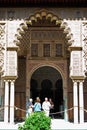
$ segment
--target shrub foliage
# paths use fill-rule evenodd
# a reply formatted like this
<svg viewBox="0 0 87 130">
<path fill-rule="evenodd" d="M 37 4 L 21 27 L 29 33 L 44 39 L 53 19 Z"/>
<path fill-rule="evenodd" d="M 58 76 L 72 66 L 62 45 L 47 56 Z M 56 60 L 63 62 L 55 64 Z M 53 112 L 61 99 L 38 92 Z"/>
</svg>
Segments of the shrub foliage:
<svg viewBox="0 0 87 130">
<path fill-rule="evenodd" d="M 51 130 L 51 118 L 46 116 L 44 112 L 36 112 L 32 113 L 28 118 L 27 117 L 23 125 L 20 125 L 18 128 L 18 130 Z"/>
</svg>

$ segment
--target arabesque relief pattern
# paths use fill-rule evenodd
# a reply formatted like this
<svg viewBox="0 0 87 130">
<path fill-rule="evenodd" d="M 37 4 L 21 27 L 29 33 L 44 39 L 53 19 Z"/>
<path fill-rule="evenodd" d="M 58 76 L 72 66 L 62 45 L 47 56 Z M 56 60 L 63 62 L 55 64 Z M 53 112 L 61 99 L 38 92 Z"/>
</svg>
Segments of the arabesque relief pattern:
<svg viewBox="0 0 87 130">
<path fill-rule="evenodd" d="M 82 47 L 83 45 L 83 50 L 84 54 L 83 55 L 85 60 L 84 63 L 85 63 L 84 67 L 86 67 L 84 69 L 87 73 L 87 22 L 83 22 L 82 25 L 82 36 L 83 40 L 82 38 L 83 42 L 83 43 Z"/>
<path fill-rule="evenodd" d="M 3 71 L 4 67 L 3 69 L 4 65 L 4 55 L 6 40 L 5 42 L 6 37 L 5 32 L 5 25 L 6 27 L 5 23 L 1 22 L 3 23 L 0 23 L 0 72 L 2 73 L 4 70 Z"/>
</svg>

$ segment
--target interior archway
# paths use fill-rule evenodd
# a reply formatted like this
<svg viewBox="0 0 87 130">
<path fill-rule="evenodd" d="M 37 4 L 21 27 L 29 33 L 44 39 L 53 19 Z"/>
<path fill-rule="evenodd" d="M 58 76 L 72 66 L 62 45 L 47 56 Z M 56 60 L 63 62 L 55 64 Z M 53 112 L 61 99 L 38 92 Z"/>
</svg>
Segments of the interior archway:
<svg viewBox="0 0 87 130">
<path fill-rule="evenodd" d="M 41 100 L 41 104 L 43 102 L 45 97 L 52 98 L 52 99 L 54 103 L 54 112 L 57 113 L 55 112 L 59 112 L 61 111 L 60 107 L 62 106 L 60 105 L 64 105 L 63 102 L 63 80 L 61 75 L 59 71 L 52 67 L 48 66 L 43 66 L 45 67 L 41 67 L 34 71 L 34 73 L 32 75 L 30 85 L 31 90 L 30 88 L 31 97 L 32 97 L 34 101 L 36 97 L 39 96 Z M 61 114 L 54 114 L 54 117 L 57 118 L 61 118 Z M 62 117 L 63 119 L 63 116 Z"/>
</svg>

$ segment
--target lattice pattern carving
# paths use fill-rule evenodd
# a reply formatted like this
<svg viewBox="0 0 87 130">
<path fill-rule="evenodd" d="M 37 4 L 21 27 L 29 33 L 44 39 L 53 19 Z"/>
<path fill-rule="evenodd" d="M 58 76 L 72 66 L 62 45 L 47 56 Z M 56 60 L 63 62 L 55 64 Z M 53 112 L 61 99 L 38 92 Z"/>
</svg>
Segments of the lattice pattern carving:
<svg viewBox="0 0 87 130">
<path fill-rule="evenodd" d="M 7 51 L 7 55 L 6 59 L 7 57 L 6 62 L 6 76 L 17 76 L 17 55 L 16 51 Z"/>
<path fill-rule="evenodd" d="M 50 39 L 51 40 L 58 40 L 63 39 L 68 42 L 66 43 L 72 44 L 73 40 L 73 33 L 72 35 L 70 27 L 68 27 L 68 23 L 66 21 L 62 21 L 59 17 L 54 15 L 55 14 L 48 12 L 50 11 L 44 10 L 40 10 L 42 11 L 37 12 L 33 15 L 32 15 L 28 18 L 24 21 L 26 22 L 21 23 L 19 28 L 17 29 L 18 31 L 18 35 L 17 33 L 15 43 L 19 46 L 21 51 L 20 50 L 19 55 L 24 55 L 22 54 L 26 55 L 27 52 L 26 49 L 28 50 L 31 45 L 30 45 L 32 40 L 37 40 L 38 38 L 39 42 L 41 39 L 41 41 L 46 40 L 46 41 Z M 57 29 L 51 30 L 50 30 L 49 27 L 54 27 Z M 36 29 L 38 26 L 38 29 L 34 30 L 31 29 L 33 28 L 35 27 Z M 44 27 L 48 28 L 48 30 L 43 30 L 45 29 Z M 31 41 L 30 38 L 30 34 L 31 36 Z M 31 34 L 30 31 L 30 29 L 31 30 Z"/>
<path fill-rule="evenodd" d="M 4 54 L 5 40 L 5 23 L 0 23 L 0 72 L 4 71 L 3 70 L 4 62 Z"/>
<path fill-rule="evenodd" d="M 83 49 L 84 53 L 85 65 L 86 73 L 87 71 L 87 22 L 84 22 L 82 25 L 83 33 L 82 37 L 83 35 Z"/>
</svg>

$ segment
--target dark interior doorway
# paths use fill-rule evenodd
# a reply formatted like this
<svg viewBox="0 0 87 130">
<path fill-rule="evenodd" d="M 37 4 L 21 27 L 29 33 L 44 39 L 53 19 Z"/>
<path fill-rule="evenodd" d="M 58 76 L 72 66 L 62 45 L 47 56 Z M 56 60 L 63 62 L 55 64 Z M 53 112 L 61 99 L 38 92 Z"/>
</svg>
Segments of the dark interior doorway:
<svg viewBox="0 0 87 130">
<path fill-rule="evenodd" d="M 37 91 L 38 84 L 36 80 L 35 79 L 31 79 L 31 90 L 30 91 L 32 95 L 31 96 L 33 100 L 34 102 L 35 100 L 38 95 L 38 89 Z"/>
<path fill-rule="evenodd" d="M 41 84 L 41 87 L 40 96 L 42 103 L 44 101 L 45 97 L 52 98 L 53 100 L 53 95 L 52 86 L 52 82 L 48 79 L 44 79 Z"/>
<path fill-rule="evenodd" d="M 63 97 L 63 81 L 60 73 L 55 69 L 53 67 L 45 66 L 46 67 L 42 67 L 36 70 L 33 74 L 31 78 L 31 84 L 30 82 L 31 88 L 30 93 L 31 91 L 31 96 L 35 102 L 36 97 L 40 97 L 41 101 L 41 103 L 43 102 L 45 97 L 52 98 L 52 99 L 54 103 L 54 113 L 61 112 L 59 111 L 63 110 L 64 106 Z M 60 114 L 54 114 L 54 117 L 57 118 L 63 118 L 63 114 L 59 113 Z"/>
</svg>

